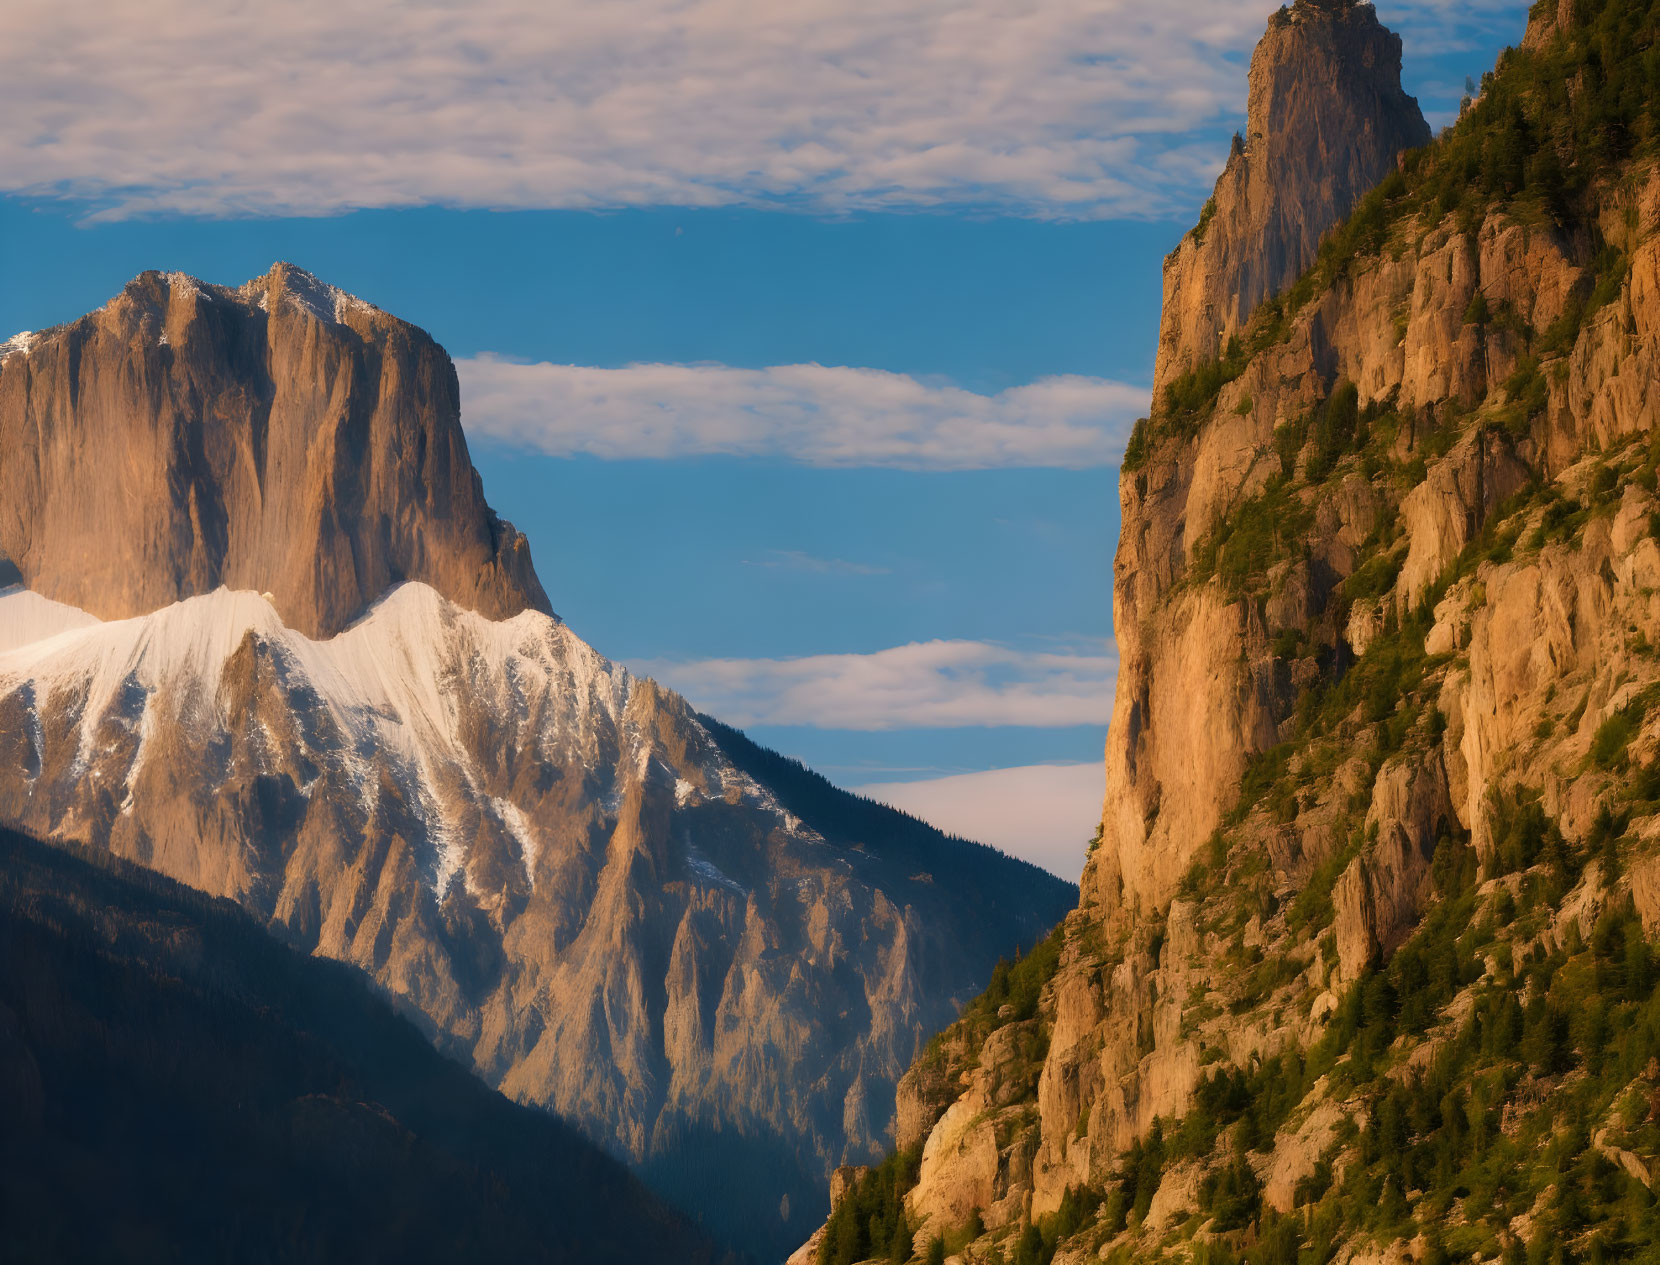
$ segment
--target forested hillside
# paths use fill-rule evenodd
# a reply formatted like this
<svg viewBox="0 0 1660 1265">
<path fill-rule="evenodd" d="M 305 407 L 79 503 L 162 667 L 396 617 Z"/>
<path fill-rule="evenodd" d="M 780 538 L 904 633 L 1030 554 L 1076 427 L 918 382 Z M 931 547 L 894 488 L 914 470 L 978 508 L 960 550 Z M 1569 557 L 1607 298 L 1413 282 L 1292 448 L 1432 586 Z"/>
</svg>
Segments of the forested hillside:
<svg viewBox="0 0 1660 1265">
<path fill-rule="evenodd" d="M 1259 310 L 1219 359 L 1176 363 L 1124 461 L 1115 613 L 1124 663 L 1108 756 L 1109 798 L 1077 914 L 928 1049 L 901 1084 L 896 1155 L 884 1169 L 851 1177 L 836 1213 L 803 1261 L 961 1259 L 983 1265 L 1170 1259 L 1216 1263 L 1651 1260 L 1660 1250 L 1660 945 L 1660 41 L 1660 5 L 1545 0 L 1457 126 L 1400 164 L 1326 239 L 1306 274 Z M 1317 22 L 1343 0 L 1303 0 L 1273 22 Z"/>
<path fill-rule="evenodd" d="M 0 830 L 0 1258 L 18 1261 L 463 1261 L 735 1263 L 615 1162 L 550 1114 L 510 1103 L 442 1055 L 351 968 L 291 951 L 234 906 L 96 853 L 73 854 Z"/>
</svg>

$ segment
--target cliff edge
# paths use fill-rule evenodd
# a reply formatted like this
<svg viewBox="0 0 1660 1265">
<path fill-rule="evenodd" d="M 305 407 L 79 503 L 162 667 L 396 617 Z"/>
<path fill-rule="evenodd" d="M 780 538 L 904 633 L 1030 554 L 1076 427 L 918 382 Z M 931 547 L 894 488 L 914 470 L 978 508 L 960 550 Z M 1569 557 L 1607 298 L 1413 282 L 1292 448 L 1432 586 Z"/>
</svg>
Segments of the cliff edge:
<svg viewBox="0 0 1660 1265">
<path fill-rule="evenodd" d="M 894 1154 L 851 1184 L 809 1256 L 816 1265 L 953 1257 L 969 1265 L 1066 1265 L 1153 1260 L 1262 1265 L 1639 1259 L 1660 1249 L 1660 992 L 1660 217 L 1660 5 L 1546 0 L 1458 125 L 1387 172 L 1325 236 L 1300 275 L 1249 313 L 1220 354 L 1164 358 L 1165 386 L 1126 450 L 1114 610 L 1122 662 L 1108 751 L 1109 797 L 1077 910 L 1039 950 L 1008 966 L 908 1071 L 897 1093 Z"/>
<path fill-rule="evenodd" d="M 0 577 L 9 569 L 32 591 L 111 620 L 141 615 L 221 587 L 270 593 L 286 624 L 315 638 L 336 635 L 400 581 L 423 581 L 461 606 L 500 620 L 528 609 L 552 613 L 523 537 L 487 506 L 460 427 L 458 381 L 448 357 L 424 332 L 281 262 L 265 275 L 236 288 L 207 285 L 179 274 L 144 273 L 101 309 L 70 324 L 0 343 Z"/>
<path fill-rule="evenodd" d="M 1373 5 L 1352 0 L 1300 0 L 1274 14 L 1250 64 L 1247 132 L 1236 137 L 1225 168 L 1199 222 L 1166 261 L 1155 391 L 1163 392 L 1171 381 L 1200 363 L 1218 358 L 1257 308 L 1299 276 L 1313 260 L 1321 239 L 1394 167 L 1401 152 L 1427 144 L 1431 134 L 1415 100 L 1401 89 L 1401 39 L 1379 23 Z"/>
</svg>

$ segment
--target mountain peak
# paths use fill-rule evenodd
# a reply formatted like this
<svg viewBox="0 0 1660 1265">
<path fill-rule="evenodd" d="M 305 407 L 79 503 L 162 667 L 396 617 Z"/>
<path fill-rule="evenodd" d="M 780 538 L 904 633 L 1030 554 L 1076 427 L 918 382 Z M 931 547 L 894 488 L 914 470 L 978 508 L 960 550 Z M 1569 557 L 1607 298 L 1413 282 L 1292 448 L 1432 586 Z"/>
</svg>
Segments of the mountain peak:
<svg viewBox="0 0 1660 1265">
<path fill-rule="evenodd" d="M 1248 125 L 1243 145 L 1235 144 L 1199 223 L 1166 262 L 1164 307 L 1155 384 L 1158 389 L 1201 362 L 1217 358 L 1259 304 L 1281 291 L 1313 261 L 1321 237 L 1393 168 L 1401 151 L 1427 143 L 1431 135 L 1415 100 L 1401 89 L 1401 40 L 1378 22 L 1374 6 L 1354 0 L 1301 0 L 1274 13 L 1250 63 Z"/>
<path fill-rule="evenodd" d="M 313 637 L 332 637 L 400 581 L 422 580 L 454 602 L 496 620 L 551 607 L 532 568 L 527 540 L 487 506 L 461 430 L 459 387 L 451 360 L 428 335 L 292 264 L 279 262 L 264 275 L 236 288 L 209 284 L 180 273 L 143 272 L 99 311 L 53 330 L 14 337 L 0 347 L 0 504 L 0 574 L 13 570 L 35 591 L 109 619 L 143 614 L 222 586 L 268 593 L 287 624 Z"/>
<path fill-rule="evenodd" d="M 175 298 L 222 303 L 268 313 L 274 309 L 292 309 L 331 325 L 347 324 L 347 314 L 356 312 L 405 325 L 374 305 L 322 279 L 297 264 L 278 260 L 264 273 L 236 286 L 217 285 L 181 271 L 146 270 L 127 283 L 112 303 L 134 302 L 162 319 Z M 35 338 L 40 335 L 18 335 L 17 338 Z"/>
<path fill-rule="evenodd" d="M 1357 9 L 1362 9 L 1375 12 L 1373 4 L 1368 0 L 1296 0 L 1294 5 L 1282 8 L 1273 17 L 1294 19 L 1312 12 L 1335 13 L 1344 13 Z"/>
<path fill-rule="evenodd" d="M 276 261 L 264 276 L 251 280 L 241 288 L 243 292 L 262 295 L 268 308 L 273 297 L 279 302 L 286 300 L 327 323 L 342 324 L 347 312 L 355 310 L 367 313 L 379 313 L 379 309 L 354 295 L 322 280 L 305 269 L 286 261 Z"/>
</svg>

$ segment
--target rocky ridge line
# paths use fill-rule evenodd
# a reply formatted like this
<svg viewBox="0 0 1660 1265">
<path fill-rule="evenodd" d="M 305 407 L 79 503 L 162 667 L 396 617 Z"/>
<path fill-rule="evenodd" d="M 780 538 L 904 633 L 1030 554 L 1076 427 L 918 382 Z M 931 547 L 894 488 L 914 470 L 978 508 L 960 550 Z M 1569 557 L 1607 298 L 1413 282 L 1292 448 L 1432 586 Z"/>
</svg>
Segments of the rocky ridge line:
<svg viewBox="0 0 1660 1265">
<path fill-rule="evenodd" d="M 730 1241 L 763 1257 L 784 1251 L 817 1216 L 831 1170 L 881 1153 L 895 1083 L 918 1048 L 986 978 L 998 956 L 1037 939 L 1074 904 L 1076 889 L 1032 867 L 842 792 L 600 656 L 549 613 L 522 539 L 485 506 L 461 433 L 451 363 L 424 333 L 283 264 L 237 289 L 146 273 L 97 314 L 0 347 L 0 487 L 0 612 L 0 819 L 39 837 L 99 847 L 241 904 L 291 942 L 364 969 L 439 1043 L 515 1099 L 555 1109 Z"/>
<path fill-rule="evenodd" d="M 1233 362 L 1181 366 L 1125 458 L 1115 612 L 1123 665 L 1108 750 L 1110 793 L 1079 906 L 1052 942 L 971 1007 L 908 1071 L 897 1097 L 894 1155 L 883 1169 L 841 1178 L 842 1209 L 796 1262 L 907 1259 L 942 1238 L 947 1256 L 972 1265 L 1165 1259 L 1392 1262 L 1653 1250 L 1660 1240 L 1651 1192 L 1660 1142 L 1660 656 L 1660 392 L 1660 171 L 1652 48 L 1660 5 L 1585 7 L 1564 0 L 1535 6 L 1527 37 L 1458 126 L 1364 198 L 1287 296 L 1250 319 Z"/>
</svg>

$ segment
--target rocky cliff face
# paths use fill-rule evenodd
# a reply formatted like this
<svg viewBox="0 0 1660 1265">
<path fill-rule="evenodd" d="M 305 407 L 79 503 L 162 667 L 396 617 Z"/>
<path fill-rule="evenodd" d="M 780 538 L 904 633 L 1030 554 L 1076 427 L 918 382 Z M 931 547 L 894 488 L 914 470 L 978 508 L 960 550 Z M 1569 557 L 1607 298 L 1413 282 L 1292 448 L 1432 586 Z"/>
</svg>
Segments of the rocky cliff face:
<svg viewBox="0 0 1660 1265">
<path fill-rule="evenodd" d="M 824 1181 L 835 1166 L 881 1154 L 897 1080 L 921 1044 L 983 983 L 998 956 L 1039 938 L 1075 901 L 1075 889 L 1033 868 L 842 793 L 605 660 L 547 613 L 521 540 L 485 508 L 456 423 L 454 377 L 442 352 L 411 328 L 282 267 L 239 291 L 147 275 L 98 315 L 8 347 L 0 379 L 7 540 L 27 584 L 0 591 L 0 819 L 40 836 L 101 847 L 249 908 L 295 945 L 362 967 L 436 1038 L 508 1095 L 564 1114 L 733 1241 L 763 1255 L 796 1241 L 822 1210 Z"/>
<path fill-rule="evenodd" d="M 1650 1191 L 1660 1139 L 1660 1020 L 1653 940 L 1660 932 L 1660 547 L 1660 393 L 1660 153 L 1636 138 L 1660 85 L 1641 53 L 1660 32 L 1660 6 L 1579 6 L 1537 5 L 1528 37 L 1459 126 L 1368 193 L 1284 296 L 1240 327 L 1240 351 L 1220 362 L 1164 364 L 1166 391 L 1131 443 L 1124 467 L 1115 613 L 1121 660 L 1102 836 L 1088 863 L 1080 906 L 1021 978 L 975 1002 L 904 1077 L 896 1109 L 897 1156 L 827 1225 L 816 1260 L 899 1259 L 938 1236 L 965 1263 L 1113 1260 L 1394 1261 L 1652 1249 L 1660 1235 Z M 870 1220 L 899 1173 L 905 1219 Z"/>
<path fill-rule="evenodd" d="M 1193 850 L 1215 828 L 1251 753 L 1274 742 L 1280 683 L 1227 670 L 1195 674 L 1189 665 L 1224 663 L 1248 634 L 1245 611 L 1225 590 L 1180 584 L 1197 543 L 1231 505 L 1269 479 L 1276 412 L 1308 408 L 1329 391 L 1338 371 L 1317 327 L 1291 357 L 1251 366 L 1266 408 L 1257 410 L 1250 386 L 1235 388 L 1192 452 L 1139 469 L 1120 487 L 1125 524 L 1115 565 L 1115 619 L 1124 661 L 1108 752 L 1102 849 L 1092 867 L 1091 894 L 1156 905 L 1167 901 Z M 1195 379 L 1216 372 L 1217 358 L 1264 300 L 1280 292 L 1312 263 L 1320 240 L 1394 165 L 1403 148 L 1428 142 L 1428 131 L 1414 101 L 1399 89 L 1401 41 L 1378 24 L 1373 7 L 1340 0 L 1303 0 L 1275 15 L 1251 62 L 1249 142 L 1231 155 L 1202 231 L 1195 229 L 1167 263 L 1165 303 L 1156 377 L 1168 410 L 1172 384 L 1184 396 Z M 1317 548 L 1353 551 L 1371 529 L 1377 510 L 1367 489 L 1353 489 L 1356 502 L 1342 501 L 1327 511 L 1336 532 L 1321 533 Z M 1399 345 L 1415 376 L 1433 374 L 1441 363 L 1440 326 Z M 1378 319 L 1383 338 L 1396 334 L 1392 312 L 1355 314 L 1355 332 Z M 1280 597 L 1283 604 L 1319 598 L 1303 591 L 1322 580 L 1312 572 Z M 1413 398 L 1438 399 L 1440 383 L 1414 381 Z M 1380 369 L 1365 385 L 1378 396 L 1390 389 Z M 1279 623 L 1302 623 L 1295 609 Z"/>
<path fill-rule="evenodd" d="M 1298 0 L 1274 15 L 1250 65 L 1247 132 L 1236 141 L 1201 220 L 1166 261 L 1156 391 L 1199 363 L 1217 359 L 1260 304 L 1294 281 L 1314 259 L 1321 237 L 1394 167 L 1401 152 L 1426 144 L 1431 136 L 1416 102 L 1401 89 L 1401 39 L 1380 25 L 1372 5 L 1351 0 Z"/>
<path fill-rule="evenodd" d="M 139 615 L 222 586 L 269 593 L 288 625 L 314 637 L 337 634 L 392 585 L 409 579 L 429 584 L 456 603 L 495 619 L 551 609 L 532 569 L 526 540 L 487 507 L 460 428 L 457 378 L 447 356 L 426 334 L 283 263 L 238 289 L 206 285 L 176 274 L 144 273 L 101 310 L 59 329 L 15 337 L 0 349 L 0 570 L 13 570 L 31 590 L 109 619 Z"/>
</svg>

